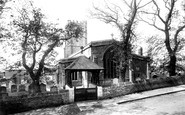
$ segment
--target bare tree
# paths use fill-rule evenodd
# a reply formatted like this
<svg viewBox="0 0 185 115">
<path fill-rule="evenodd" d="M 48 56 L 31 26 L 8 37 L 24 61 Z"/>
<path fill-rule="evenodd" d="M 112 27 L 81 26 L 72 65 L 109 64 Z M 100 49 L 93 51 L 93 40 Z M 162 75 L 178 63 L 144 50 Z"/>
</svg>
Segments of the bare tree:
<svg viewBox="0 0 185 115">
<path fill-rule="evenodd" d="M 143 3 L 142 0 L 130 0 L 129 2 L 125 0 L 121 0 L 121 6 L 116 4 L 105 1 L 105 9 L 102 9 L 98 7 L 94 6 L 94 11 L 92 12 L 91 13 L 92 16 L 104 22 L 109 24 L 113 24 L 119 31 L 121 35 L 121 42 L 115 42 L 116 44 L 116 49 L 118 50 L 118 54 L 121 58 L 119 59 L 121 72 L 123 74 L 121 75 L 124 79 L 125 75 L 127 66 L 128 67 L 130 55 L 131 53 L 131 45 L 132 47 L 131 40 L 135 37 L 134 32 L 134 31 L 137 19 L 137 13 L 141 11 L 139 10 L 151 3 L 151 1 Z"/>
<path fill-rule="evenodd" d="M 5 4 L 9 1 L 11 0 L 0 0 L 0 14 L 2 14 L 3 10 L 6 9 L 5 6 Z"/>
<path fill-rule="evenodd" d="M 153 74 L 153 73 L 155 74 L 159 74 L 163 75 L 166 74 L 167 70 L 166 71 L 166 66 L 169 59 L 167 58 L 166 57 L 167 52 L 165 48 L 165 45 L 162 38 L 161 40 L 159 35 L 155 35 L 155 36 L 153 35 L 152 37 L 148 37 L 146 41 L 147 45 L 148 45 L 147 52 L 148 58 L 149 56 L 151 60 L 150 63 L 150 73 Z"/>
<path fill-rule="evenodd" d="M 149 20 L 149 21 L 140 17 L 141 20 L 154 27 L 158 30 L 164 33 L 165 37 L 164 42 L 166 49 L 167 49 L 170 60 L 168 66 L 168 71 L 170 76 L 176 75 L 176 65 L 177 59 L 176 55 L 178 51 L 180 51 L 183 47 L 184 39 L 181 35 L 181 34 L 185 27 L 185 16 L 182 14 L 180 14 L 180 10 L 177 8 L 180 8 L 180 6 L 177 6 L 177 0 L 167 0 L 159 1 L 162 2 L 163 6 L 159 5 L 162 3 L 158 3 L 160 2 L 156 0 L 152 0 L 153 6 L 154 4 L 153 11 L 143 11 L 142 13 L 144 14 L 151 15 L 153 18 Z"/>
<path fill-rule="evenodd" d="M 28 9 L 22 8 L 19 12 L 20 16 L 16 19 L 14 21 L 14 26 L 16 29 L 16 33 L 17 35 L 13 40 L 21 43 L 22 53 L 22 64 L 23 66 L 29 74 L 32 80 L 32 84 L 34 93 L 40 92 L 40 85 L 39 81 L 41 76 L 42 76 L 42 72 L 44 67 L 46 58 L 50 55 L 56 46 L 61 45 L 62 42 L 69 39 L 73 37 L 77 38 L 82 35 L 83 31 L 82 27 L 78 24 L 73 22 L 69 22 L 66 26 L 65 29 L 59 28 L 52 24 L 44 22 L 44 15 L 42 14 L 40 9 L 36 8 L 30 2 L 32 10 L 31 8 L 30 12 Z"/>
</svg>

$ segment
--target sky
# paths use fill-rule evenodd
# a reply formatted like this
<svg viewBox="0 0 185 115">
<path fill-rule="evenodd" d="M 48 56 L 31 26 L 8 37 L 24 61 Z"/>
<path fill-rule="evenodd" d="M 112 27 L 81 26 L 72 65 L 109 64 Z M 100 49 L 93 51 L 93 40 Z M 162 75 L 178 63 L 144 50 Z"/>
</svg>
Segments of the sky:
<svg viewBox="0 0 185 115">
<path fill-rule="evenodd" d="M 41 8 L 44 14 L 46 14 L 47 18 L 48 18 L 54 22 L 61 23 L 59 24 L 65 25 L 67 22 L 67 20 L 87 21 L 87 32 L 88 42 L 98 40 L 107 39 L 111 39 L 112 37 L 111 35 L 112 33 L 116 36 L 114 37 L 118 37 L 118 30 L 113 26 L 109 24 L 105 24 L 105 23 L 97 19 L 91 17 L 89 13 L 89 12 L 92 8 L 93 4 L 95 5 L 102 6 L 100 5 L 104 3 L 104 0 L 34 0 L 35 5 L 36 5 Z M 144 31 L 142 30 L 148 28 L 152 29 L 146 24 L 143 24 L 141 30 L 140 28 L 139 33 Z"/>
<path fill-rule="evenodd" d="M 54 23 L 58 23 L 60 25 L 64 27 L 67 23 L 68 20 L 81 21 L 87 21 L 87 33 L 88 43 L 92 41 L 107 39 L 111 39 L 112 38 L 111 34 L 116 30 L 114 29 L 113 29 L 111 25 L 106 24 L 96 19 L 92 19 L 89 14 L 89 11 L 92 6 L 92 2 L 95 0 L 33 0 L 34 2 L 34 6 L 36 6 L 40 8 L 42 12 L 50 22 Z M 18 56 L 14 56 L 13 60 L 11 57 L 10 59 L 8 58 L 12 56 L 8 53 L 4 54 L 3 51 L 0 51 L 0 53 L 3 53 L 5 58 L 6 56 L 8 61 L 8 62 L 13 63 L 20 59 L 20 57 Z M 21 9 L 21 4 L 24 4 L 24 1 L 28 1 L 26 0 L 14 0 L 17 2 L 12 2 L 7 5 L 8 6 L 20 7 L 18 8 Z M 58 60 L 64 57 L 63 47 L 54 48 L 59 52 L 59 55 L 55 58 Z M 11 17 L 4 19 L 7 21 L 11 20 Z M 15 12 L 18 12 L 14 10 L 10 12 L 15 15 L 14 11 Z M 7 50 L 10 49 L 12 48 L 8 48 Z M 2 67 L 0 67 L 0 68 L 4 68 Z"/>
<path fill-rule="evenodd" d="M 114 34 L 116 36 L 118 34 L 116 28 L 109 24 L 105 24 L 105 23 L 97 19 L 93 18 L 92 17 L 89 12 L 92 9 L 93 3 L 97 3 L 97 1 L 93 0 L 34 0 L 35 5 L 36 5 L 41 8 L 42 12 L 47 15 L 45 16 L 52 21 L 52 22 L 61 24 L 63 27 L 67 22 L 68 20 L 81 21 L 87 21 L 87 37 L 88 43 L 92 41 L 102 40 L 107 39 L 112 39 L 111 33 L 112 34 Z M 63 52 L 62 48 L 56 48 L 56 50 L 61 51 L 62 51 L 57 57 L 57 59 L 63 58 Z"/>
<path fill-rule="evenodd" d="M 42 9 L 43 13 L 46 14 L 47 17 L 53 21 L 57 21 L 55 22 L 60 23 L 64 26 L 67 22 L 67 20 L 87 21 L 87 27 L 88 35 L 87 33 L 88 41 L 88 42 L 98 40 L 105 39 L 109 39 L 111 38 L 112 30 L 112 26 L 110 25 L 105 24 L 102 22 L 96 19 L 94 19 L 89 15 L 89 11 L 92 7 L 92 5 L 94 2 L 94 0 L 34 0 L 35 4 Z M 113 31 L 115 31 L 114 29 Z"/>
<path fill-rule="evenodd" d="M 93 4 L 98 6 L 102 6 L 104 2 L 104 0 L 32 0 L 34 1 L 34 5 L 40 8 L 41 8 L 42 13 L 44 13 L 49 21 L 53 22 L 54 23 L 58 23 L 62 26 L 64 27 L 68 20 L 81 21 L 87 21 L 87 36 L 88 42 L 107 39 L 112 39 L 111 33 L 112 35 L 113 33 L 115 38 L 119 37 L 118 30 L 113 26 L 109 24 L 105 24 L 105 23 L 97 19 L 92 18 L 89 13 L 89 12 L 92 8 Z M 139 23 L 137 30 L 137 33 L 138 37 L 142 38 L 146 38 L 151 35 L 157 33 L 161 33 L 154 28 L 150 26 L 145 23 Z M 142 41 L 138 41 L 138 45 L 143 47 L 144 48 L 143 51 L 145 52 L 147 48 L 147 46 L 144 41 L 140 40 Z M 57 59 L 59 59 L 63 58 L 63 52 L 61 52 L 62 47 L 57 49 L 60 53 Z M 116 2 L 119 0 L 116 1 L 114 0 L 111 1 Z M 142 0 L 145 2 L 148 0 Z M 26 0 L 21 0 L 24 1 L 28 1 Z M 14 0 L 17 1 L 19 0 Z"/>
<path fill-rule="evenodd" d="M 64 27 L 67 23 L 68 20 L 81 21 L 87 21 L 87 37 L 88 43 L 92 41 L 102 40 L 107 39 L 112 39 L 112 35 L 110 34 L 114 34 L 114 38 L 118 38 L 119 36 L 119 32 L 115 26 L 113 26 L 110 24 L 106 24 L 103 22 L 97 19 L 93 18 L 92 17 L 89 12 L 93 8 L 93 4 L 100 7 L 103 6 L 104 2 L 104 0 L 33 0 L 34 3 L 33 3 L 36 7 L 40 8 L 42 12 L 50 22 L 54 23 L 58 23 L 60 25 Z M 10 6 L 18 7 L 20 9 L 21 5 L 28 1 L 29 0 L 13 0 L 17 2 L 13 2 L 12 1 L 13 5 L 10 4 L 9 2 Z M 136 32 L 143 37 L 145 37 L 143 33 L 144 32 L 148 34 L 145 30 L 149 30 L 148 27 L 150 27 L 146 24 L 143 24 L 141 29 L 140 29 Z M 54 50 L 56 50 L 60 53 L 59 54 L 56 58 L 58 60 L 64 57 L 63 47 L 59 47 Z M 15 55 L 13 59 L 11 57 L 8 61 L 8 58 L 7 58 L 8 62 L 13 62 L 19 59 L 18 55 L 16 59 Z M 144 46 L 141 40 L 139 44 L 143 47 L 147 46 L 145 44 Z M 6 57 L 9 57 L 11 56 L 8 53 Z M 6 18 L 7 21 L 7 19 L 11 20 L 11 16 L 10 18 Z M 17 12 L 13 10 L 12 10 L 12 12 Z M 115 1 L 113 0 L 113 2 L 117 2 Z M 14 15 L 16 14 L 14 13 L 13 13 Z"/>
<path fill-rule="evenodd" d="M 93 4 L 99 6 L 103 5 L 104 1 L 105 0 L 34 0 L 35 5 L 36 5 L 41 8 L 43 13 L 46 14 L 47 18 L 54 22 L 55 23 L 59 23 L 64 26 L 67 22 L 67 20 L 87 21 L 87 36 L 88 42 L 107 39 L 112 39 L 112 35 L 110 34 L 114 34 L 114 37 L 117 38 L 119 37 L 119 32 L 116 27 L 110 24 L 106 24 L 103 22 L 97 19 L 93 18 L 92 17 L 89 13 L 93 6 Z M 142 23 L 141 28 L 137 30 L 138 35 L 141 35 L 141 37 L 146 37 L 145 34 L 150 34 L 150 32 L 146 32 L 146 30 L 149 31 L 147 30 L 155 31 L 154 28 L 152 28 L 146 24 L 144 23 Z M 138 41 L 140 45 L 140 46 L 145 47 L 147 47 L 145 46 L 143 41 Z M 147 48 L 144 48 L 144 52 L 145 50 Z M 62 55 L 58 56 L 61 57 L 62 57 Z"/>
</svg>

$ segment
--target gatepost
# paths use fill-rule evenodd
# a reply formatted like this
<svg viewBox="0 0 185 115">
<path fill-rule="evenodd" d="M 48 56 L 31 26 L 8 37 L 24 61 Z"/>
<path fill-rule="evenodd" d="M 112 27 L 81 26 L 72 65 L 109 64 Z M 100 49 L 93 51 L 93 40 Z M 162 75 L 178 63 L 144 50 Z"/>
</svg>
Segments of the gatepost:
<svg viewBox="0 0 185 115">
<path fill-rule="evenodd" d="M 69 101 L 70 103 L 74 102 L 74 95 L 75 91 L 74 93 L 74 87 L 70 88 L 70 87 L 66 85 L 66 89 L 69 90 Z"/>
<path fill-rule="evenodd" d="M 97 86 L 97 93 L 98 97 L 97 95 L 98 99 L 101 99 L 103 96 L 103 90 L 102 86 Z"/>
</svg>

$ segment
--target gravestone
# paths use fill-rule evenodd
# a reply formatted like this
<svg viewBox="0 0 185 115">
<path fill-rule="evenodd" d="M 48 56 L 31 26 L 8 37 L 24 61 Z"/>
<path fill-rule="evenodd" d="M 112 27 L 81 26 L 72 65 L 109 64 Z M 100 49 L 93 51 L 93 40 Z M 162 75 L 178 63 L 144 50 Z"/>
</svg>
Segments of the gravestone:
<svg viewBox="0 0 185 115">
<path fill-rule="evenodd" d="M 5 86 L 0 86 L 0 93 L 7 93 L 7 90 Z"/>
<path fill-rule="evenodd" d="M 17 92 L 17 85 L 11 85 L 11 90 L 12 94 L 13 92 Z"/>
<path fill-rule="evenodd" d="M 52 86 L 50 90 L 52 92 L 58 92 L 58 90 L 57 86 Z"/>
<path fill-rule="evenodd" d="M 41 92 L 46 92 L 46 85 L 42 83 L 40 84 Z"/>
<path fill-rule="evenodd" d="M 118 78 L 114 78 L 113 80 L 113 84 L 118 85 L 119 85 L 119 82 Z"/>
<path fill-rule="evenodd" d="M 4 100 L 8 95 L 7 90 L 5 86 L 0 86 L 0 99 Z"/>
<path fill-rule="evenodd" d="M 19 85 L 19 92 L 27 91 L 25 90 L 26 88 L 26 86 L 24 85 Z"/>
</svg>

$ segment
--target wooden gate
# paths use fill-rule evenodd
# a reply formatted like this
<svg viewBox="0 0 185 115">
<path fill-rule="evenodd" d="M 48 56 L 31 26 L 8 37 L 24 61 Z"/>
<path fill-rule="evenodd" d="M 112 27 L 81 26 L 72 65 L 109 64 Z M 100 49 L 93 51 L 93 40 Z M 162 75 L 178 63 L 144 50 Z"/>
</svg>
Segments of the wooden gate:
<svg viewBox="0 0 185 115">
<path fill-rule="evenodd" d="M 93 88 L 82 88 L 76 89 L 75 87 L 74 92 L 74 100 L 77 101 L 92 100 L 96 100 L 97 98 L 97 87 Z"/>
</svg>

